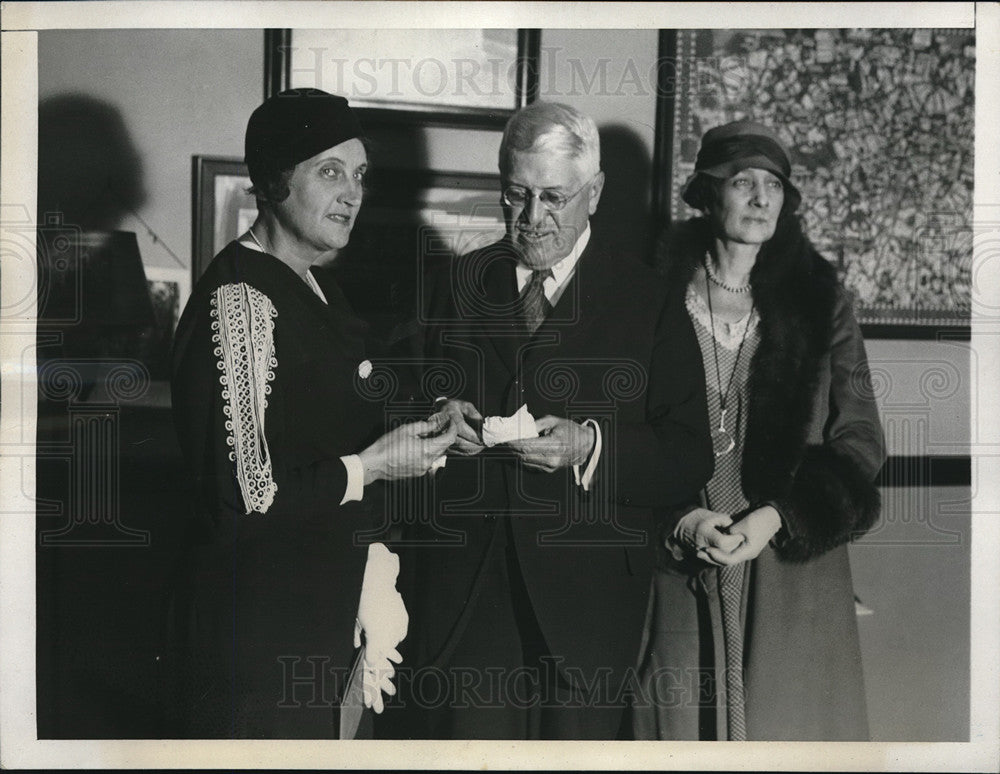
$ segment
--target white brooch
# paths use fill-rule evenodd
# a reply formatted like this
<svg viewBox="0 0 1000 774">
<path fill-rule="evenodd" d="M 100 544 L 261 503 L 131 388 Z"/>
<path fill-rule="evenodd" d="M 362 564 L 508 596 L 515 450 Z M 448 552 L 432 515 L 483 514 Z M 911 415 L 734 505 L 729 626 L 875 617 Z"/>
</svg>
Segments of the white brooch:
<svg viewBox="0 0 1000 774">
<path fill-rule="evenodd" d="M 367 379 L 371 374 L 373 370 L 373 365 L 371 361 L 366 359 L 360 363 L 358 367 L 358 374 L 361 379 Z"/>
</svg>

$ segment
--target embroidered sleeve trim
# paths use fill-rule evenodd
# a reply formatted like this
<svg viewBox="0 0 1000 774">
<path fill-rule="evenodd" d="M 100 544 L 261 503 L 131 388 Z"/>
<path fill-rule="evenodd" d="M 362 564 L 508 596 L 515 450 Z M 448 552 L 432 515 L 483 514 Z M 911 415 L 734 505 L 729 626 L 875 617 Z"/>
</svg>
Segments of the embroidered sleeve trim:
<svg viewBox="0 0 1000 774">
<path fill-rule="evenodd" d="M 274 348 L 273 327 L 277 313 L 270 299 L 258 290 L 244 283 L 235 283 L 218 287 L 212 297 L 212 328 L 221 386 L 230 460 L 235 463 L 236 473 L 247 514 L 253 512 L 266 513 L 272 503 L 277 490 L 265 433 L 265 412 L 277 363 Z"/>
</svg>

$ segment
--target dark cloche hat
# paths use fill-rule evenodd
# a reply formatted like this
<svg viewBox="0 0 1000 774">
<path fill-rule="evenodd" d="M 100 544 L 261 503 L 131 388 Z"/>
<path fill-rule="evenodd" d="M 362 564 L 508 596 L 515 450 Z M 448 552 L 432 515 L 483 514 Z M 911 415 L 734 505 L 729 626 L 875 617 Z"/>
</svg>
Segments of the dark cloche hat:
<svg viewBox="0 0 1000 774">
<path fill-rule="evenodd" d="M 252 181 L 263 171 L 289 168 L 329 148 L 351 139 L 364 136 L 362 127 L 345 98 L 312 88 L 298 88 L 284 91 L 269 98 L 253 112 L 248 122 L 245 139 L 245 159 Z"/>
<path fill-rule="evenodd" d="M 789 155 L 775 132 L 768 127 L 752 121 L 744 119 L 710 129 L 704 134 L 697 157 L 694 172 L 681 189 L 681 195 L 684 201 L 696 208 L 700 205 L 692 195 L 692 184 L 699 175 L 706 175 L 716 178 L 725 179 L 745 169 L 756 168 L 768 170 L 781 179 L 785 190 L 786 206 L 793 211 L 801 201 L 801 194 L 790 181 L 791 165 Z"/>
</svg>

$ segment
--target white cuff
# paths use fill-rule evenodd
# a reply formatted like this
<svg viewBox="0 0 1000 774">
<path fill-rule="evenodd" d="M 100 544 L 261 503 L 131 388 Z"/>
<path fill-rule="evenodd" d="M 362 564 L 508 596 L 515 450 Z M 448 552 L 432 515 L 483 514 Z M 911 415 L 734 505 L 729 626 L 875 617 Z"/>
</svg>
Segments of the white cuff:
<svg viewBox="0 0 1000 774">
<path fill-rule="evenodd" d="M 573 465 L 574 480 L 577 485 L 582 487 L 585 492 L 589 492 L 591 482 L 597 466 L 602 449 L 602 438 L 600 429 L 598 424 L 595 420 L 589 419 L 582 424 L 588 425 L 594 429 L 595 435 L 595 441 L 593 450 L 585 470 L 581 474 L 580 465 Z"/>
<path fill-rule="evenodd" d="M 364 491 L 364 466 L 358 455 L 348 455 L 340 458 L 346 469 L 347 473 L 347 483 L 344 495 L 339 505 L 343 505 L 349 502 L 360 501 L 363 499 Z"/>
</svg>

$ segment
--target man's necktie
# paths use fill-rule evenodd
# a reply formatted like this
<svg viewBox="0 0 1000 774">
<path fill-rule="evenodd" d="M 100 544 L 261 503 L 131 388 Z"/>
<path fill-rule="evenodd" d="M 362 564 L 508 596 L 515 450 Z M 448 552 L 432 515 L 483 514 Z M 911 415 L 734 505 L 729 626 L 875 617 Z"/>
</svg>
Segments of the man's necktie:
<svg viewBox="0 0 1000 774">
<path fill-rule="evenodd" d="M 546 279 L 553 276 L 551 269 L 533 270 L 530 278 L 519 296 L 522 314 L 529 333 L 533 335 L 542 322 L 551 310 L 551 305 L 545 296 L 543 284 Z"/>
</svg>

